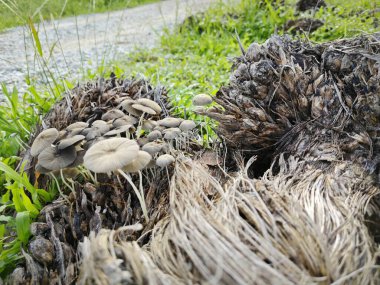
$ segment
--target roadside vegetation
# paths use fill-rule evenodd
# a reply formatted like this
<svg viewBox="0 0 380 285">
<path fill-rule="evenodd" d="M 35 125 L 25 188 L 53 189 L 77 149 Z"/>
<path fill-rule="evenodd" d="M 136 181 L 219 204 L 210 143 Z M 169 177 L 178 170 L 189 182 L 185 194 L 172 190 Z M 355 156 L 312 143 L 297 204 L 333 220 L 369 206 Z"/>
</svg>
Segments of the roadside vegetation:
<svg viewBox="0 0 380 285">
<path fill-rule="evenodd" d="M 0 23 L 0 32 L 8 28 L 23 25 L 30 19 L 35 23 L 43 20 L 53 20 L 65 17 L 81 15 L 82 14 L 99 13 L 133 7 L 144 4 L 156 2 L 157 0 L 88 0 L 75 0 L 55 1 L 35 0 L 31 1 L 27 0 L 0 0 L 0 16 L 2 20 Z"/>
<path fill-rule="evenodd" d="M 263 42 L 273 33 L 283 34 L 286 21 L 303 17 L 307 17 L 323 21 L 324 25 L 312 33 L 302 32 L 293 35 L 315 42 L 319 42 L 379 31 L 378 22 L 380 4 L 378 0 L 344 1 L 332 0 L 315 12 L 295 12 L 295 1 L 286 1 L 286 5 L 279 4 L 282 1 L 260 1 L 242 0 L 237 4 L 217 2 L 206 13 L 188 18 L 185 22 L 177 26 L 172 30 L 167 29 L 162 37 L 160 46 L 149 50 L 138 49 L 134 52 L 127 55 L 125 59 L 103 64 L 98 70 L 88 70 L 82 80 L 90 80 L 100 76 L 108 76 L 111 71 L 117 75 L 138 76 L 144 75 L 150 79 L 154 85 L 161 84 L 167 88 L 174 107 L 174 114 L 203 121 L 191 113 L 191 98 L 198 93 L 208 93 L 214 95 L 220 87 L 228 81 L 231 59 L 240 53 L 239 40 L 245 49 L 253 42 Z M 21 250 L 30 237 L 29 224 L 34 220 L 45 203 L 53 200 L 57 192 L 54 186 L 49 189 L 39 189 L 37 185 L 31 185 L 20 164 L 23 150 L 28 149 L 28 140 L 43 116 L 62 95 L 64 91 L 73 87 L 77 83 L 54 79 L 53 73 L 45 72 L 54 84 L 43 86 L 28 80 L 29 90 L 21 95 L 17 89 L 10 90 L 3 84 L 2 89 L 6 96 L 4 104 L 0 106 L 0 275 L 4 275 L 10 271 L 22 257 Z M 63 4 L 58 1 L 49 1 L 38 11 L 44 1 L 6 1 L 0 0 L 0 15 L 3 20 L 0 29 L 28 22 L 30 15 L 29 28 L 35 42 L 36 54 L 40 59 L 44 58 L 34 23 L 39 20 L 40 13 L 46 18 L 54 18 L 92 12 L 99 12 L 123 8 L 154 1 L 145 0 L 126 1 L 91 1 L 91 7 L 89 1 L 68 1 Z M 208 121 L 207 129 L 211 131 L 212 123 Z M 16 3 L 18 8 L 13 8 Z"/>
</svg>

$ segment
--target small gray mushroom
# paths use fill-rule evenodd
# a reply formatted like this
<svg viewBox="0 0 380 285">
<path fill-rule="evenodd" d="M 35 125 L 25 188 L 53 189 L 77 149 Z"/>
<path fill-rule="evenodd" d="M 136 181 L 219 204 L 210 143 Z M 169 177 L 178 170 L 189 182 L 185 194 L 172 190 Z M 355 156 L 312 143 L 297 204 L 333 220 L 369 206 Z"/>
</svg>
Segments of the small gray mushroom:
<svg viewBox="0 0 380 285">
<path fill-rule="evenodd" d="M 42 151 L 51 145 L 58 138 L 59 134 L 58 130 L 55 128 L 50 128 L 41 132 L 35 139 L 31 147 L 31 155 L 35 157 L 39 155 Z"/>
<path fill-rule="evenodd" d="M 38 163 L 43 167 L 52 171 L 62 169 L 66 167 L 75 161 L 77 154 L 75 148 L 75 146 L 68 147 L 64 149 L 60 150 L 59 150 L 55 147 L 50 146 L 43 151 L 38 155 Z"/>
<path fill-rule="evenodd" d="M 178 138 L 181 134 L 181 130 L 178 128 L 169 128 L 163 131 L 164 137 L 164 139 L 171 140 Z"/>
<path fill-rule="evenodd" d="M 154 129 L 157 125 L 157 122 L 153 120 L 143 120 L 142 125 L 142 129 L 146 130 L 150 130 L 149 131 Z"/>
<path fill-rule="evenodd" d="M 135 141 L 124 138 L 111 138 L 96 143 L 89 148 L 86 153 L 84 157 L 84 166 L 90 170 L 97 173 L 108 173 L 122 168 L 133 161 L 137 156 L 139 149 L 138 145 Z"/>
<path fill-rule="evenodd" d="M 138 121 L 135 117 L 127 115 L 123 115 L 125 116 L 119 118 L 115 120 L 114 120 L 112 124 L 115 128 L 120 127 L 123 125 L 133 125 L 137 123 Z"/>
<path fill-rule="evenodd" d="M 132 126 L 134 125 L 123 125 L 119 127 L 104 134 L 105 137 L 113 136 L 124 133 L 128 132 L 128 133 L 132 132 L 132 134 L 135 130 L 136 129 Z"/>
<path fill-rule="evenodd" d="M 77 122 L 73 123 L 66 127 L 66 130 L 71 131 L 78 128 L 82 128 L 83 129 L 88 127 L 89 125 L 88 123 L 84 122 Z"/>
<path fill-rule="evenodd" d="M 162 134 L 159 130 L 155 130 L 153 131 L 147 135 L 148 140 L 151 142 L 156 141 L 154 140 L 160 139 L 162 138 Z"/>
<path fill-rule="evenodd" d="M 130 114 L 131 115 L 133 115 L 139 117 L 144 113 L 132 107 L 133 104 L 136 104 L 136 101 L 132 99 L 128 98 L 121 102 L 118 107 L 120 107 Z"/>
<path fill-rule="evenodd" d="M 156 111 L 146 106 L 139 104 L 133 104 L 132 107 L 137 110 L 142 112 L 145 113 L 152 115 L 156 115 L 157 114 Z"/>
<path fill-rule="evenodd" d="M 165 146 L 165 144 L 161 142 L 150 142 L 146 144 L 142 147 L 142 150 L 147 152 L 151 155 L 153 156 L 157 153 L 161 151 Z"/>
<path fill-rule="evenodd" d="M 166 167 L 175 162 L 175 158 L 171 155 L 169 154 L 166 154 L 159 156 L 156 161 L 156 165 L 162 168 Z"/>
<path fill-rule="evenodd" d="M 184 132 L 187 132 L 195 128 L 196 126 L 195 122 L 191 120 L 185 120 L 180 124 L 179 129 Z"/>
<path fill-rule="evenodd" d="M 112 109 L 103 114 L 101 118 L 103 121 L 107 121 L 117 119 L 122 117 L 126 114 L 120 110 L 118 109 Z"/>
<path fill-rule="evenodd" d="M 177 127 L 181 124 L 182 120 L 178 118 L 171 117 L 167 117 L 163 119 L 158 121 L 158 125 L 163 126 L 167 128 Z"/>
<path fill-rule="evenodd" d="M 125 172 L 129 172 L 134 173 L 132 172 L 137 172 L 144 168 L 148 165 L 152 158 L 152 157 L 148 152 L 142 151 L 138 151 L 138 155 L 137 156 L 130 164 L 126 165 L 123 169 Z"/>
<path fill-rule="evenodd" d="M 154 101 L 146 98 L 141 98 L 137 100 L 137 104 L 138 103 L 142 105 L 143 105 L 152 109 L 158 114 L 162 112 L 162 108 Z"/>
<path fill-rule="evenodd" d="M 85 136 L 81 135 L 76 135 L 62 140 L 60 141 L 59 142 L 57 146 L 58 148 L 58 150 L 62 150 L 73 145 L 75 145 L 81 142 L 85 139 Z"/>
<path fill-rule="evenodd" d="M 193 105 L 196 106 L 203 106 L 211 104 L 213 101 L 212 97 L 206 94 L 199 94 L 193 97 Z"/>
</svg>

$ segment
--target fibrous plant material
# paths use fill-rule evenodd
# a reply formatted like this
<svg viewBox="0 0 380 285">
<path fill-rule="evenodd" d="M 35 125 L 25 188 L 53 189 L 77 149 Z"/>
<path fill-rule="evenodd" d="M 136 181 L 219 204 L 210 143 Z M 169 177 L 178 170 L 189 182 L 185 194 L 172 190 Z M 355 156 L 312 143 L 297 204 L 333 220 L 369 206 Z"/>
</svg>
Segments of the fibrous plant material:
<svg viewBox="0 0 380 285">
<path fill-rule="evenodd" d="M 340 176 L 332 176 L 313 169 L 305 172 L 305 166 L 292 157 L 286 164 L 282 158 L 275 176 L 271 168 L 262 179 L 251 179 L 247 175 L 250 164 L 225 180 L 211 175 L 208 168 L 199 163 L 182 157 L 178 159 L 169 186 L 171 212 L 153 228 L 152 236 L 147 246 L 141 247 L 137 242 L 128 242 L 119 231 L 103 231 L 96 237 L 86 238 L 79 248 L 83 255 L 80 270 L 80 280 L 83 284 L 95 282 L 97 276 L 106 276 L 112 272 L 119 271 L 119 276 L 125 276 L 131 279 L 130 283 L 147 284 L 332 284 L 377 284 L 380 273 L 376 264 L 376 258 L 379 253 L 368 232 L 362 225 L 361 217 L 357 215 L 363 209 L 351 209 L 353 204 L 361 204 L 360 197 L 353 198 L 351 205 L 345 205 L 341 199 L 336 199 L 328 194 L 330 183 L 340 183 Z M 305 207 L 304 203 L 298 199 L 296 194 L 304 194 L 309 190 L 316 197 L 313 207 Z M 342 191 L 354 191 L 360 182 L 347 176 L 342 185 Z M 328 217 L 333 217 L 333 223 L 327 223 L 322 231 L 319 225 L 325 222 L 321 211 Z M 365 185 L 372 194 L 378 191 L 369 181 Z M 105 261 L 113 264 L 111 271 L 103 266 Z M 350 217 L 342 217 L 341 212 L 351 212 Z M 103 254 L 99 254 L 98 247 L 104 247 Z M 320 211 L 316 216 L 311 215 L 315 210 Z M 336 227 L 334 223 L 339 223 L 341 227 Z M 114 279 L 109 275 L 108 280 Z"/>
</svg>

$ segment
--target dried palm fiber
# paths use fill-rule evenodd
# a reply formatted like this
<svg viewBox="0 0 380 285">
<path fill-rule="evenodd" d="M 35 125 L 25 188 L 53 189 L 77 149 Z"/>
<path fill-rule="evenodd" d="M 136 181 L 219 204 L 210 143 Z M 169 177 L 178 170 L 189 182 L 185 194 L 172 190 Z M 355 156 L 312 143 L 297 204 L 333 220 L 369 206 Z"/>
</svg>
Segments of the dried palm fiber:
<svg viewBox="0 0 380 285">
<path fill-rule="evenodd" d="M 353 39 L 343 40 L 315 46 L 285 37 L 274 36 L 262 45 L 253 43 L 242 56 L 236 59 L 229 85 L 220 89 L 215 99 L 226 111 L 206 111 L 205 113 L 219 122 L 218 133 L 225 141 L 229 149 L 241 151 L 246 158 L 255 153 L 261 160 L 266 159 L 271 164 L 280 153 L 281 161 L 273 166 L 274 174 L 264 176 L 263 181 L 279 184 L 273 189 L 280 195 L 286 195 L 307 213 L 322 239 L 327 240 L 325 257 L 329 266 L 328 282 L 332 282 L 351 274 L 361 273 L 352 280 L 356 284 L 378 284 L 379 280 L 378 271 L 362 273 L 370 267 L 374 268 L 379 251 L 373 232 L 369 232 L 365 221 L 367 213 L 380 226 L 379 192 L 380 146 L 379 136 L 380 108 L 380 33 Z"/>
<path fill-rule="evenodd" d="M 199 163 L 188 159 L 177 161 L 170 184 L 170 213 L 154 226 L 151 239 L 148 244 L 141 246 L 135 242 L 128 242 L 116 231 L 101 231 L 99 235 L 86 238 L 80 246 L 82 261 L 79 280 L 81 284 L 92 284 L 98 280 L 108 280 L 104 284 L 112 284 L 109 268 L 102 268 L 106 259 L 113 264 L 119 263 L 111 272 L 121 270 L 120 276 L 126 276 L 131 279 L 124 280 L 125 284 L 348 284 L 378 284 L 380 273 L 376 265 L 376 254 L 372 254 L 374 246 L 361 222 L 354 215 L 339 227 L 333 235 L 326 235 L 310 215 L 309 210 L 299 201 L 293 197 L 293 191 L 304 189 L 295 178 L 294 174 L 310 175 L 293 158 L 288 165 L 282 160 L 280 164 L 280 172 L 275 176 L 270 169 L 262 180 L 247 178 L 247 167 L 230 177 L 226 183 L 221 183 L 219 178 L 211 176 L 207 168 Z M 105 255 L 98 254 L 99 247 L 105 249 Z"/>
</svg>

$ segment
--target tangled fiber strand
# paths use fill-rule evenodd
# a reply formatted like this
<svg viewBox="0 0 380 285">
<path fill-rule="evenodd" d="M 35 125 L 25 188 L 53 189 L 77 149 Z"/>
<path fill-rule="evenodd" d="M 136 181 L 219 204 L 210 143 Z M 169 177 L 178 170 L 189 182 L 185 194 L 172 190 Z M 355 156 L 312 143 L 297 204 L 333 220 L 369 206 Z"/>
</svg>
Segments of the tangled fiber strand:
<svg viewBox="0 0 380 285">
<path fill-rule="evenodd" d="M 117 257 L 112 258 L 124 260 L 119 266 L 131 276 L 130 284 L 342 284 L 348 281 L 352 284 L 377 284 L 379 273 L 375 260 L 379 253 L 362 222 L 364 208 L 353 209 L 351 204 L 332 197 L 327 201 L 316 196 L 314 203 L 308 201 L 313 199 L 313 187 L 323 187 L 317 178 L 324 175 L 314 170 L 305 173 L 305 184 L 303 180 L 304 170 L 293 163 L 282 163 L 278 174 L 274 176 L 271 169 L 262 180 L 248 178 L 247 174 L 248 166 L 223 184 L 210 175 L 207 169 L 200 163 L 187 159 L 177 161 L 170 185 L 170 213 L 153 227 L 151 241 L 141 248 L 136 242 L 127 242 L 115 239 L 113 243 Z M 310 214 L 314 206 L 316 214 L 323 213 L 323 220 L 332 222 L 334 226 L 320 227 L 324 223 Z M 103 234 L 110 236 L 113 231 L 104 231 L 96 238 L 92 235 L 88 242 L 97 244 Z M 95 266 L 83 259 L 80 272 L 89 272 L 89 266 Z M 353 203 L 367 199 L 354 196 L 348 200 Z M 87 256 L 96 256 L 97 245 Z M 349 190 L 352 184 L 348 183 L 345 187 Z M 369 193 L 373 194 L 378 190 L 372 189 Z"/>
</svg>

